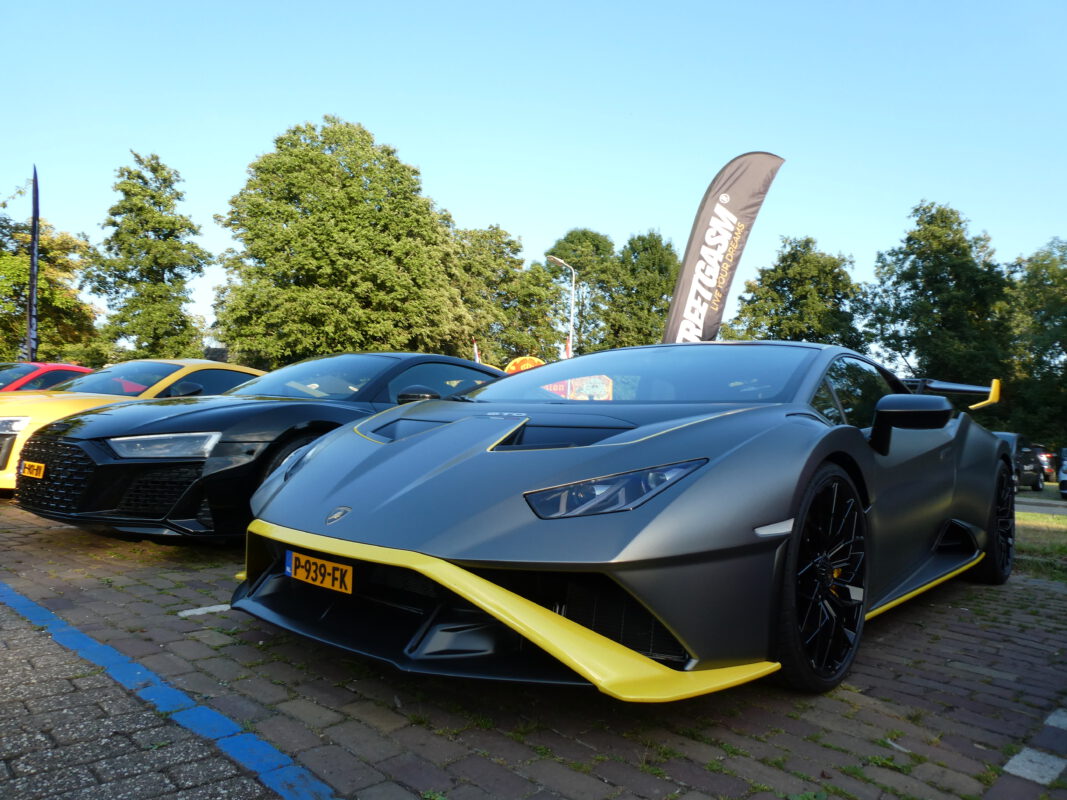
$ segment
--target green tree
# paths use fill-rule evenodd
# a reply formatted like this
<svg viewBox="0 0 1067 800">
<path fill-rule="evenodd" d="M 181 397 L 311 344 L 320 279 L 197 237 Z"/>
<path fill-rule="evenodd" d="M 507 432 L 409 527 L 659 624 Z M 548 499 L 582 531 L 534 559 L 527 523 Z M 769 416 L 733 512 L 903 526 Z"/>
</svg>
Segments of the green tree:
<svg viewBox="0 0 1067 800">
<path fill-rule="evenodd" d="M 524 269 L 520 254 L 521 244 L 496 225 L 487 229 L 459 230 L 455 232 L 459 285 L 463 301 L 473 320 L 473 338 L 477 340 L 482 360 L 502 367 L 515 356 L 532 355 L 549 361 L 557 358 L 563 335 L 554 321 L 554 314 L 560 303 L 561 288 L 543 266 L 536 264 Z"/>
<path fill-rule="evenodd" d="M 1067 419 L 1062 412 L 1067 406 L 1067 240 L 1053 239 L 1047 246 L 1015 264 L 1009 298 L 1013 324 L 1013 354 L 1014 369 L 1008 378 L 1004 393 L 1007 420 L 1004 426 L 1051 446 L 1067 447 Z"/>
<path fill-rule="evenodd" d="M 864 334 L 857 327 L 853 304 L 861 288 L 850 278 L 851 258 L 839 254 L 835 256 L 816 250 L 816 241 L 810 237 L 798 238 L 783 237 L 774 266 L 760 269 L 756 281 L 746 281 L 737 316 L 730 322 L 730 331 L 736 338 L 819 342 L 846 346 L 862 351 L 866 346 Z"/>
<path fill-rule="evenodd" d="M 1004 375 L 1007 364 L 1008 317 L 1005 303 L 1008 281 L 1003 268 L 994 262 L 987 235 L 971 236 L 960 213 L 947 206 L 923 202 L 911 211 L 916 226 L 906 234 L 900 246 L 877 256 L 875 284 L 865 286 L 866 319 L 880 348 L 909 364 L 918 376 L 965 383 L 983 383 Z"/>
<path fill-rule="evenodd" d="M 574 356 L 610 347 L 605 342 L 607 332 L 604 322 L 604 311 L 611 299 L 605 287 L 616 285 L 619 267 L 612 240 L 607 236 L 588 229 L 576 228 L 568 232 L 549 249 L 546 254 L 557 257 L 573 267 L 576 273 L 574 307 Z M 564 328 L 569 324 L 572 273 L 565 267 L 549 262 L 548 268 L 561 287 L 563 304 L 558 313 Z"/>
<path fill-rule="evenodd" d="M 94 255 L 82 277 L 82 287 L 106 298 L 111 313 L 104 328 L 106 339 L 128 343 L 131 357 L 184 357 L 201 355 L 203 351 L 202 336 L 195 321 L 183 309 L 189 298 L 188 279 L 200 274 L 213 257 L 191 239 L 199 234 L 199 228 L 187 217 L 178 213 L 177 205 L 185 196 L 176 186 L 181 180 L 179 173 L 166 165 L 154 154 L 144 157 L 131 150 L 135 165 L 119 167 L 114 188 L 121 197 L 110 209 L 103 227 L 113 229 L 104 241 L 102 251 Z"/>
<path fill-rule="evenodd" d="M 631 236 L 617 256 L 618 268 L 613 280 L 604 282 L 600 288 L 607 299 L 603 312 L 603 347 L 622 347 L 658 343 L 661 339 L 680 265 L 680 260 L 672 245 L 656 232 L 650 231 L 645 234 Z"/>
<path fill-rule="evenodd" d="M 232 198 L 230 212 L 217 220 L 232 232 L 241 247 L 224 255 L 229 280 L 216 300 L 217 336 L 250 363 L 269 368 L 302 357 L 345 350 L 375 349 L 419 350 L 468 355 L 474 325 L 458 289 L 461 280 L 450 220 L 422 195 L 418 170 L 400 161 L 391 147 L 376 144 L 365 128 L 328 115 L 320 126 L 309 123 L 293 127 L 275 140 L 275 149 L 251 163 L 246 185 Z"/>
<path fill-rule="evenodd" d="M 99 366 L 96 360 L 84 358 L 83 348 L 94 339 L 94 309 L 79 298 L 76 288 L 77 275 L 92 247 L 83 237 L 57 231 L 42 220 L 38 248 L 38 358 L 42 360 L 77 360 L 92 366 Z M 13 221 L 8 217 L 0 214 L 0 360 L 15 360 L 26 335 L 30 258 L 30 227 Z"/>
</svg>

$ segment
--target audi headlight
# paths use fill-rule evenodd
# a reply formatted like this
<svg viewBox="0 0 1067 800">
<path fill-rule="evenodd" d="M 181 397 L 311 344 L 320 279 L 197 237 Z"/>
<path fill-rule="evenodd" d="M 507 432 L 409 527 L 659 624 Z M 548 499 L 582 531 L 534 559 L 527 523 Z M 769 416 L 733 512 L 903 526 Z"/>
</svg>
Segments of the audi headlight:
<svg viewBox="0 0 1067 800">
<path fill-rule="evenodd" d="M 543 519 L 556 519 L 631 510 L 639 506 L 706 463 L 708 459 L 700 459 L 587 480 L 549 489 L 526 493 L 525 498 L 535 513 Z"/>
<path fill-rule="evenodd" d="M 0 434 L 8 434 L 17 433 L 23 430 L 30 421 L 30 417 L 0 417 Z"/>
<path fill-rule="evenodd" d="M 116 455 L 123 458 L 206 458 L 222 435 L 218 432 L 185 433 L 129 436 L 108 439 L 107 442 Z"/>
</svg>

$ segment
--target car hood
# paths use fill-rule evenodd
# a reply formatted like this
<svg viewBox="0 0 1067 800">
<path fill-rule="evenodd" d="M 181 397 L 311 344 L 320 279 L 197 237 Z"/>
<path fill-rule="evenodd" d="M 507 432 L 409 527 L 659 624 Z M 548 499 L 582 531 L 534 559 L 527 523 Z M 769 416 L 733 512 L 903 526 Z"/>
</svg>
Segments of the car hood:
<svg viewBox="0 0 1067 800">
<path fill-rule="evenodd" d="M 262 521 L 324 536 L 422 552 L 446 558 L 491 561 L 579 562 L 616 560 L 632 554 L 636 536 L 653 536 L 671 523 L 661 512 L 722 466 L 744 444 L 763 438 L 769 458 L 774 455 L 773 430 L 786 423 L 788 407 L 779 405 L 621 406 L 579 411 L 572 405 L 471 403 L 430 401 L 389 410 L 323 437 L 286 469 L 276 471 L 253 497 L 253 512 Z M 704 458 L 706 465 L 632 511 L 545 521 L 534 515 L 523 493 L 609 475 Z M 683 513 L 709 513 L 707 505 Z"/>
<path fill-rule="evenodd" d="M 0 396 L 0 417 L 26 416 L 39 424 L 82 411 L 105 405 L 130 402 L 130 398 L 118 395 L 55 391 L 43 392 L 19 392 Z"/>
<path fill-rule="evenodd" d="M 235 395 L 216 395 L 212 396 L 139 400 L 98 409 L 64 419 L 48 427 L 48 432 L 71 438 L 92 439 L 151 434 L 242 429 L 241 421 L 247 422 L 260 413 L 285 407 L 331 404 L 350 410 L 358 404 L 327 400 Z M 276 434 L 267 432 L 262 435 L 270 439 Z M 254 431 L 249 438 L 255 438 Z"/>
</svg>

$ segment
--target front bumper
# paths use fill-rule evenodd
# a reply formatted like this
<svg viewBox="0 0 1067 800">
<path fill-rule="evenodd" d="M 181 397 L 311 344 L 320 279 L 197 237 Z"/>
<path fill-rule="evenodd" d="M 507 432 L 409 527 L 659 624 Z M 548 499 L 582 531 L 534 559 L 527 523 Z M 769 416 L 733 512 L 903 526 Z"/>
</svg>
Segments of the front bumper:
<svg viewBox="0 0 1067 800">
<path fill-rule="evenodd" d="M 100 441 L 38 436 L 30 439 L 22 449 L 22 461 L 43 464 L 43 477 L 17 477 L 15 502 L 24 509 L 45 518 L 72 524 L 89 530 L 155 536 L 241 535 L 250 517 L 247 501 L 253 486 L 248 465 L 221 470 L 209 471 L 205 460 L 173 459 L 140 460 L 118 459 Z"/>
<path fill-rule="evenodd" d="M 523 681 L 589 684 L 618 699 L 642 702 L 674 701 L 728 688 L 765 676 L 781 668 L 776 662 L 760 661 L 725 667 L 696 669 L 674 639 L 647 612 L 630 610 L 621 615 L 623 630 L 594 623 L 603 633 L 575 620 L 572 608 L 550 608 L 477 573 L 496 576 L 506 570 L 474 570 L 421 553 L 347 541 L 290 529 L 255 519 L 247 539 L 247 580 L 235 591 L 233 606 L 297 633 L 392 663 L 401 669 L 423 673 Z M 286 549 L 354 565 L 355 594 L 346 595 L 298 581 L 283 574 Z M 642 639 L 644 653 L 629 645 Z M 635 626 L 648 634 L 634 637 Z M 359 590 L 362 580 L 374 589 Z M 619 605 L 614 598 L 604 605 Z"/>
</svg>

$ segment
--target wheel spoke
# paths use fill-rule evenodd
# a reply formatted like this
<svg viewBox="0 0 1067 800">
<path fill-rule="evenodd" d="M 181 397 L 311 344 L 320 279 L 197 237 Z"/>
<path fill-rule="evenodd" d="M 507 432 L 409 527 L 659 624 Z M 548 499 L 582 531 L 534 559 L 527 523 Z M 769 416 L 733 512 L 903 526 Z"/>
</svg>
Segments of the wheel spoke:
<svg viewBox="0 0 1067 800">
<path fill-rule="evenodd" d="M 845 482 L 835 478 L 824 485 L 812 499 L 800 537 L 794 588 L 796 595 L 797 623 L 801 644 L 811 668 L 820 676 L 834 675 L 850 660 L 862 624 L 865 594 L 865 549 L 863 517 L 858 500 Z"/>
</svg>

